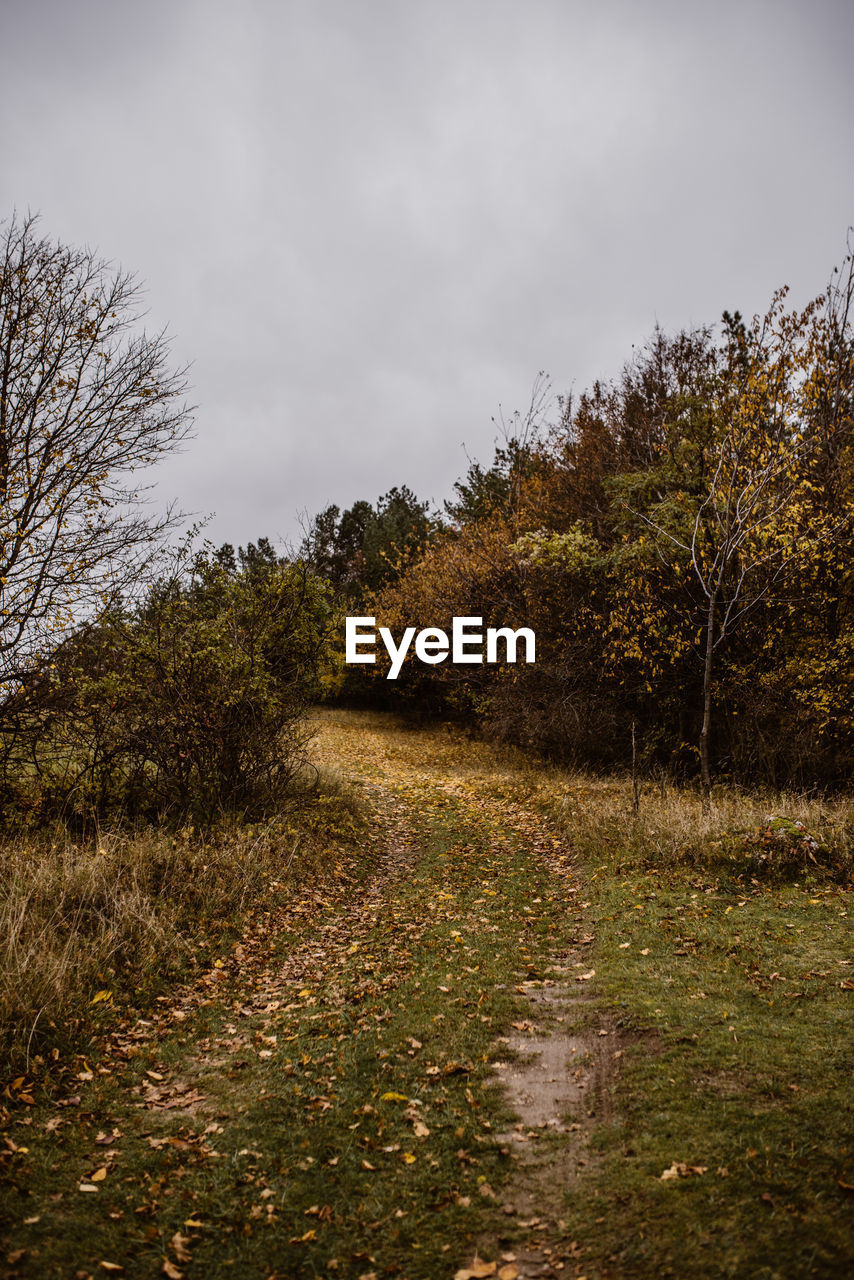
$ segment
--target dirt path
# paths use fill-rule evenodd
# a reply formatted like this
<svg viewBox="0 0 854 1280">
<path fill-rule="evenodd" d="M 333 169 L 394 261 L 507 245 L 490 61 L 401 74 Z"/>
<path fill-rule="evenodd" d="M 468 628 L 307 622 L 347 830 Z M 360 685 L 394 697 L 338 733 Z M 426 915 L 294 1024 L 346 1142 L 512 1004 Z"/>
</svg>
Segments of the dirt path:
<svg viewBox="0 0 854 1280">
<path fill-rule="evenodd" d="M 567 1188 L 583 1176 L 590 1161 L 589 1138 L 594 1123 L 610 1116 L 610 1087 L 622 1053 L 618 1031 L 613 1023 L 594 1011 L 575 983 L 593 978 L 584 961 L 584 948 L 593 943 L 593 935 L 582 931 L 575 936 L 573 949 L 551 958 L 546 977 L 528 978 L 520 987 L 528 1004 L 527 1017 L 515 1020 L 495 1041 L 492 1069 L 515 1123 L 495 1136 L 495 1141 L 506 1146 L 517 1165 L 503 1195 L 503 1213 L 531 1234 L 511 1252 L 502 1247 L 509 1242 L 498 1233 L 483 1234 L 478 1242 L 481 1254 L 500 1254 L 511 1263 L 503 1269 L 524 1278 L 560 1275 L 569 1259 L 580 1255 L 577 1246 L 564 1240 L 562 1213 Z M 366 785 L 386 797 L 391 774 L 397 792 L 409 796 L 436 793 L 453 798 L 468 811 L 469 822 L 514 829 L 530 842 L 530 849 L 562 879 L 570 902 L 580 889 L 570 851 L 555 840 L 552 828 L 525 805 L 501 796 L 491 757 L 487 769 L 478 768 L 471 760 L 451 771 L 441 751 L 434 757 L 398 747 L 392 759 L 383 751 L 385 772 L 382 782 Z M 491 1275 L 490 1265 L 476 1253 L 470 1265 L 462 1264 L 459 1275 Z M 328 763 L 340 766 L 347 757 L 338 740 L 338 754 L 327 755 Z M 378 743 L 370 758 L 376 763 Z"/>
<path fill-rule="evenodd" d="M 78 1094 L 34 1117 L 11 1155 L 14 1225 L 2 1238 L 9 1276 L 166 1276 L 328 1277 L 551 1276 L 581 1274 L 581 1252 L 561 1217 L 566 1192 L 587 1168 L 589 1127 L 607 1104 L 608 1079 L 621 1053 L 612 1027 L 598 1020 L 583 995 L 589 981 L 581 890 L 568 852 L 495 767 L 495 758 L 449 735 L 405 733 L 376 717 L 328 714 L 319 722 L 316 761 L 362 792 L 372 815 L 375 855 L 368 875 L 347 867 L 309 886 L 278 916 L 257 912 L 243 938 L 198 981 L 162 1001 L 155 1012 L 114 1030 L 97 1061 L 82 1063 Z"/>
</svg>

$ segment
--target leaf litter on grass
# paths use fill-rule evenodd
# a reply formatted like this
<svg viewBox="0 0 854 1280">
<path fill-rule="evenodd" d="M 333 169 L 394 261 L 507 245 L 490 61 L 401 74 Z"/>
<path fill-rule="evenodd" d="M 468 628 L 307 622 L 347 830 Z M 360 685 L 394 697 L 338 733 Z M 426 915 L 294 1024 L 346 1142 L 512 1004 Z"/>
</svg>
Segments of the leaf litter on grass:
<svg viewBox="0 0 854 1280">
<path fill-rule="evenodd" d="M 466 786 L 407 760 L 384 757 L 381 741 L 374 743 L 384 779 L 365 778 L 384 841 L 377 840 L 377 864 L 367 880 L 352 876 L 344 903 L 326 884 L 310 886 L 286 910 L 258 911 L 230 954 L 196 981 L 179 988 L 141 1019 L 118 1021 L 102 1039 L 98 1064 L 106 1079 L 86 1070 L 77 1087 L 93 1096 L 60 1099 L 81 1108 L 77 1158 L 94 1202 L 101 1204 L 110 1169 L 126 1170 L 121 1200 L 112 1192 L 104 1238 L 122 1240 L 119 1265 L 150 1255 L 151 1221 L 165 1244 L 164 1274 L 203 1257 L 209 1265 L 235 1248 L 235 1228 L 221 1208 L 213 1213 L 207 1186 L 228 1160 L 243 1162 L 259 1196 L 247 1208 L 246 1228 L 278 1231 L 293 1249 L 313 1250 L 329 1229 L 351 1233 L 351 1246 L 371 1226 L 337 1221 L 340 1212 L 320 1203 L 314 1227 L 294 1230 L 294 1207 L 283 1202 L 268 1150 L 236 1147 L 248 1111 L 276 1098 L 287 1084 L 289 1113 L 303 1116 L 303 1177 L 312 1179 L 315 1167 L 343 1174 L 341 1138 L 350 1130 L 361 1173 L 388 1181 L 389 1168 L 424 1170 L 433 1180 L 433 1202 L 482 1221 L 484 1210 L 498 1198 L 490 1185 L 500 1173 L 479 1174 L 493 1143 L 478 1080 L 489 1074 L 487 1062 L 453 1053 L 455 1018 L 479 1028 L 480 1045 L 490 1048 L 493 992 L 478 983 L 484 943 L 506 949 L 507 1000 L 524 997 L 532 974 L 547 966 L 541 939 L 532 940 L 524 910 L 509 912 L 502 887 L 519 833 L 501 814 L 494 837 L 483 838 L 496 813 Z M 373 1077 L 407 1075 L 407 1089 L 376 1089 L 355 1120 L 342 1116 L 341 1054 L 378 1041 L 397 1016 L 394 997 L 398 990 L 423 1008 L 398 1046 L 380 1050 Z M 414 897 L 405 893 L 420 855 L 415 831 L 451 820 L 459 828 Z M 112 1137 L 104 1107 L 115 1120 L 115 1158 L 94 1168 L 81 1149 Z M 442 1140 L 450 1137 L 456 1187 L 443 1191 Z M 315 1147 L 311 1134 L 336 1120 L 335 1153 Z M 538 852 L 556 848 L 537 822 L 526 819 L 524 839 L 538 841 Z M 334 741 L 333 758 L 362 772 L 367 753 L 345 751 Z M 465 1141 L 478 1137 L 473 1150 L 448 1133 L 456 1097 Z M 45 1256 L 33 1229 L 18 1266 Z M 458 1225 L 440 1255 L 458 1250 L 465 1228 Z M 62 1143 L 62 1121 L 52 1115 L 45 1132 Z M 423 1244 L 410 1232 L 412 1266 L 419 1267 Z M 398 1206 L 389 1222 L 405 1222 L 414 1210 Z M 96 1266 L 99 1260 L 81 1246 L 80 1264 Z M 379 1114 L 390 1101 L 401 1108 L 396 1118 Z M 433 971 L 416 970 L 424 947 Z M 506 914 L 519 934 L 503 939 Z M 410 1138 L 386 1142 L 403 1125 Z M 374 1121 L 376 1137 L 358 1133 Z M 176 1197 L 184 1203 L 183 1216 L 172 1208 Z"/>
<path fill-rule="evenodd" d="M 218 967 L 163 999 L 150 1014 L 114 1026 L 70 1075 L 62 1109 L 14 1101 L 5 1165 L 21 1228 L 1 1242 L 18 1276 L 60 1275 L 111 1260 L 133 1277 L 171 1267 L 191 1275 L 392 1275 L 418 1280 L 466 1271 L 490 1275 L 656 1274 L 688 1206 L 721 1201 L 732 1214 L 749 1195 L 767 1216 L 808 1212 L 772 1180 L 770 1156 L 746 1111 L 744 1156 L 718 1158 L 718 1135 L 706 1134 L 698 1111 L 688 1137 L 664 1143 L 677 1111 L 664 1074 L 712 1102 L 718 1094 L 734 1109 L 747 1079 L 750 1020 L 733 1020 L 730 1003 L 720 1005 L 727 1058 L 742 1054 L 730 1084 L 721 1065 L 692 1086 L 683 1071 L 717 1034 L 712 1006 L 722 998 L 709 971 L 666 1022 L 670 986 L 715 945 L 714 910 L 739 913 L 742 934 L 762 904 L 748 893 L 718 909 L 699 884 L 683 890 L 629 876 L 624 885 L 595 865 L 582 883 L 557 827 L 532 800 L 531 786 L 497 774 L 495 754 L 447 734 L 403 732 L 386 719 L 335 713 L 324 716 L 318 754 L 354 782 L 371 805 L 375 835 L 371 856 L 306 884 L 285 910 L 259 903 L 250 926 Z M 743 979 L 781 1027 L 778 990 L 791 978 L 790 1011 L 844 989 L 823 948 L 787 964 L 781 951 L 758 966 L 745 956 Z M 653 1210 L 645 1231 L 622 1243 L 614 1228 L 644 1196 Z M 838 1156 L 832 1189 L 842 1210 L 850 1210 L 851 1174 Z M 627 1061 L 647 1072 L 646 1096 L 625 1093 L 620 1073 Z M 793 944 L 801 924 L 782 900 L 777 910 L 782 940 Z M 45 1243 L 48 1219 L 66 1253 L 61 1266 Z M 631 1112 L 611 1117 L 609 1100 L 614 1080 Z M 718 1255 L 709 1244 L 694 1260 L 706 1276 Z M 643 1128 L 653 1112 L 662 1114 L 661 1135 Z M 805 1089 L 786 1096 L 803 1107 Z"/>
</svg>

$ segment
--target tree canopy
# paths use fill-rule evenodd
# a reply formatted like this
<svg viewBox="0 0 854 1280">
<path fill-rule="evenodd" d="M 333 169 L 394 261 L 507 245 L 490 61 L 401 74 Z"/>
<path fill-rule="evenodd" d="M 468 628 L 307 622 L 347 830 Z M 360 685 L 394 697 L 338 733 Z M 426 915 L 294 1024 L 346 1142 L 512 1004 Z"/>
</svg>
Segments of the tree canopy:
<svg viewBox="0 0 854 1280">
<path fill-rule="evenodd" d="M 714 772 L 752 781 L 843 780 L 854 764 L 854 582 L 850 569 L 854 547 L 854 271 L 850 255 L 825 292 L 805 308 L 790 309 L 784 289 L 775 294 L 766 313 L 749 321 L 727 312 L 720 323 L 669 335 L 657 329 L 614 380 L 558 402 L 559 420 L 501 438 L 490 468 L 473 461 L 447 509 L 453 521 L 400 574 L 367 594 L 365 609 L 395 632 L 408 625 L 447 627 L 454 615 L 482 615 L 484 626 L 530 626 L 537 632 L 537 664 L 528 668 L 426 667 L 407 657 L 394 694 L 408 701 L 434 700 L 517 741 L 532 742 L 564 759 L 611 766 L 629 760 L 635 729 L 646 765 L 701 777 L 707 796 Z M 362 673 L 363 681 L 383 677 L 382 665 Z"/>
</svg>

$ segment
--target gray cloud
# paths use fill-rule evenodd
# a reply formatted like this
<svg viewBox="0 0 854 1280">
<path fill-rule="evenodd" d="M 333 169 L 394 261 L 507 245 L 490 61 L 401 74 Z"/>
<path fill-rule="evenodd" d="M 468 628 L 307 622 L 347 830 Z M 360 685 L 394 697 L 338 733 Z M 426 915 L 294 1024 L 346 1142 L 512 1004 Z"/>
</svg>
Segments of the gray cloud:
<svg viewBox="0 0 854 1280">
<path fill-rule="evenodd" d="M 433 0 L 428 4 L 338 0 L 146 3 L 3 0 L 0 100 L 5 124 L 0 214 L 29 207 L 42 211 L 44 231 L 73 243 L 90 243 L 146 279 L 152 325 L 169 323 L 177 360 L 191 360 L 199 437 L 162 471 L 160 492 L 192 510 L 217 512 L 210 535 L 244 542 L 261 534 L 294 536 L 297 511 L 374 496 L 397 482 L 440 500 L 465 464 L 463 449 L 488 454 L 499 402 L 509 411 L 525 403 L 538 369 L 548 370 L 559 392 L 614 372 L 657 321 L 670 328 L 715 320 L 724 307 L 761 311 L 782 282 L 802 301 L 822 288 L 854 217 L 854 174 L 847 156 L 854 95 L 848 64 L 854 13 L 848 3 L 578 3 L 555 0 Z"/>
</svg>

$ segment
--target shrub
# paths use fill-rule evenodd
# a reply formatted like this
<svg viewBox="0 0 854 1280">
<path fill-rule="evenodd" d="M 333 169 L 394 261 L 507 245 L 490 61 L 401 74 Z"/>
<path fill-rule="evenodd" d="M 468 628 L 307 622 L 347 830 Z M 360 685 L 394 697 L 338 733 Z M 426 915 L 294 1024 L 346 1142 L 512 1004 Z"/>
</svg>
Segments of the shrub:
<svg viewBox="0 0 854 1280">
<path fill-rule="evenodd" d="M 35 821 L 56 812 L 79 821 L 118 815 L 149 820 L 177 819 L 208 823 L 223 811 L 266 812 L 280 803 L 303 757 L 305 707 L 314 690 L 329 611 L 324 587 L 299 564 L 266 563 L 237 571 L 205 555 L 196 558 L 187 572 L 175 573 L 157 583 L 137 608 L 110 611 L 72 638 L 56 653 L 48 688 L 34 691 L 31 712 L 19 718 L 14 748 L 6 758 L 7 810 L 30 811 Z"/>
</svg>

